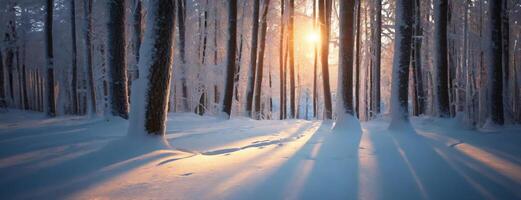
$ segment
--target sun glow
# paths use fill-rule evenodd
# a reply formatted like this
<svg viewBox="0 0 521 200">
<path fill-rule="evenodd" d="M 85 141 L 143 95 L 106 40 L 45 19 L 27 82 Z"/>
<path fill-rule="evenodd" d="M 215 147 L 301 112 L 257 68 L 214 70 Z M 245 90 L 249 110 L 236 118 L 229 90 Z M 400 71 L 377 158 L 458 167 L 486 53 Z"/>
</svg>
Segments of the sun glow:
<svg viewBox="0 0 521 200">
<path fill-rule="evenodd" d="M 306 37 L 306 40 L 311 43 L 318 43 L 320 40 L 320 34 L 316 31 L 312 31 L 308 33 Z"/>
</svg>

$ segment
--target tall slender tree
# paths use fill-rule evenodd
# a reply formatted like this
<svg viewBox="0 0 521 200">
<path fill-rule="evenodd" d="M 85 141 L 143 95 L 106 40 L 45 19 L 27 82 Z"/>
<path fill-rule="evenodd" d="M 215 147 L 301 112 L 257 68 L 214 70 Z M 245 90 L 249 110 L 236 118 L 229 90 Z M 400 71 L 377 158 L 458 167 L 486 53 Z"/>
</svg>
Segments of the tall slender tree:
<svg viewBox="0 0 521 200">
<path fill-rule="evenodd" d="M 92 54 L 92 39 L 91 35 L 93 27 L 92 26 L 92 8 L 93 10 L 92 0 L 84 0 L 84 28 L 83 32 L 84 38 L 84 47 L 85 47 L 84 51 L 85 57 L 84 61 L 87 74 L 87 83 L 86 87 L 87 89 L 86 93 L 87 99 L 87 115 L 91 115 L 95 114 L 97 109 L 96 90 L 94 78 L 94 70 Z"/>
<path fill-rule="evenodd" d="M 502 31 L 502 19 L 504 10 L 503 9 L 502 0 L 489 0 L 490 9 L 490 13 L 491 21 L 490 19 L 491 42 L 489 63 L 488 63 L 490 70 L 490 102 L 490 116 L 492 121 L 497 124 L 502 125 L 504 124 L 503 87 L 503 63 L 503 58 Z"/>
<path fill-rule="evenodd" d="M 52 32 L 53 18 L 53 14 L 54 4 L 53 0 L 46 0 L 46 15 L 45 26 L 46 44 L 47 66 L 47 82 L 46 86 L 47 102 L 47 115 L 51 117 L 55 117 L 57 113 L 56 112 L 56 94 L 54 80 L 54 67 L 53 44 L 53 36 Z"/>
<path fill-rule="evenodd" d="M 186 78 L 187 74 L 186 69 L 186 33 L 185 14 L 186 0 L 178 0 L 177 3 L 178 28 L 179 30 L 179 45 L 180 61 L 181 65 L 180 67 L 181 75 L 180 73 L 181 80 L 182 98 L 181 103 L 182 101 L 182 110 L 184 111 L 188 111 L 189 104 L 188 99 L 189 98 L 187 82 Z"/>
<path fill-rule="evenodd" d="M 445 117 L 450 117 L 450 111 L 449 88 L 449 74 L 448 51 L 448 39 L 447 35 L 448 19 L 448 0 L 439 0 L 435 5 L 435 34 L 436 39 L 435 52 L 435 62 L 437 82 L 436 89 L 437 87 L 437 96 L 439 111 L 440 116 Z"/>
<path fill-rule="evenodd" d="M 280 108 L 279 119 L 282 119 L 281 120 L 286 118 L 286 109 L 285 105 L 286 105 L 285 84 L 285 69 L 284 46 L 285 26 L 284 19 L 285 11 L 284 13 L 285 7 L 285 0 L 281 0 L 280 4 L 281 8 L 281 14 L 280 12 L 281 18 L 280 34 L 279 51 L 279 70 L 280 86 L 279 91 L 280 89 Z"/>
<path fill-rule="evenodd" d="M 248 73 L 248 81 L 246 95 L 246 114 L 251 117 L 255 117 L 252 114 L 253 97 L 254 93 L 255 81 L 257 64 L 258 42 L 259 19 L 260 4 L 260 0 L 254 0 L 253 13 L 252 32 L 251 39 L 250 62 L 250 67 Z"/>
<path fill-rule="evenodd" d="M 396 0 L 395 29 L 394 61 L 393 63 L 391 89 L 391 120 L 390 129 L 398 129 L 409 123 L 408 114 L 408 91 L 409 69 L 411 55 L 412 35 L 412 26 L 409 26 L 414 23 L 413 12 L 413 0 Z"/>
<path fill-rule="evenodd" d="M 258 55 L 258 60 L 257 71 L 255 81 L 256 79 L 255 88 L 255 102 L 255 116 L 253 116 L 257 119 L 261 119 L 261 104 L 262 86 L 264 62 L 265 47 L 266 43 L 267 21 L 267 16 L 270 0 L 265 0 L 262 2 L 264 2 L 261 20 L 260 35 L 260 45 Z"/>
<path fill-rule="evenodd" d="M 290 118 L 295 118 L 296 114 L 295 89 L 296 91 L 295 80 L 295 55 L 294 57 L 295 51 L 294 31 L 295 5 L 294 0 L 289 0 L 288 10 L 289 14 L 288 29 L 288 47 L 289 55 L 288 60 L 289 58 L 289 64 L 290 88 Z"/>
<path fill-rule="evenodd" d="M 78 92 L 78 82 L 77 57 L 76 24 L 76 17 L 75 4 L 75 0 L 71 0 L 70 3 L 70 17 L 71 23 L 72 53 L 72 72 L 71 85 L 72 95 L 71 93 L 72 99 L 72 107 L 73 113 L 77 114 L 79 113 Z"/>
<path fill-rule="evenodd" d="M 382 0 L 376 0 L 375 5 L 375 20 L 374 27 L 375 25 L 374 34 L 374 57 L 375 55 L 374 64 L 374 72 L 373 70 L 374 78 L 374 84 L 373 88 L 374 98 L 374 109 L 373 111 L 375 115 L 381 112 L 380 107 L 381 92 L 380 91 L 381 87 L 380 83 L 381 63 L 381 48 L 382 44 L 381 40 L 382 34 Z"/>
<path fill-rule="evenodd" d="M 110 18 L 108 26 L 108 42 L 109 46 L 108 51 L 109 55 L 109 59 L 110 76 L 111 80 L 110 84 L 111 106 L 112 115 L 127 119 L 128 119 L 129 103 L 128 98 L 127 71 L 127 67 L 125 42 L 126 38 L 125 25 L 125 10 L 126 0 L 119 0 L 117 1 L 108 1 L 110 12 Z"/>
<path fill-rule="evenodd" d="M 233 93 L 234 79 L 236 63 L 236 59 L 237 37 L 236 39 L 237 31 L 237 0 L 229 0 L 228 3 L 229 16 L 228 17 L 228 32 L 227 55 L 227 60 L 225 90 L 224 94 L 223 107 L 223 112 L 227 114 L 228 118 L 230 118 L 232 109 L 233 97 Z"/>
<path fill-rule="evenodd" d="M 339 39 L 339 64 L 338 75 L 337 118 L 335 129 L 339 130 L 343 129 L 352 124 L 347 121 L 354 119 L 353 89 L 353 78 L 354 44 L 355 43 L 354 36 L 355 2 L 354 0 L 345 0 L 340 2 L 339 14 L 340 22 L 339 26 L 340 30 Z"/>
<path fill-rule="evenodd" d="M 322 72 L 323 84 L 324 106 L 325 110 L 324 117 L 326 119 L 332 119 L 332 109 L 331 92 L 329 80 L 329 63 L 328 59 L 329 53 L 329 36 L 330 16 L 329 11 L 330 13 L 331 0 L 319 0 L 319 19 L 321 38 L 321 60 Z"/>
</svg>

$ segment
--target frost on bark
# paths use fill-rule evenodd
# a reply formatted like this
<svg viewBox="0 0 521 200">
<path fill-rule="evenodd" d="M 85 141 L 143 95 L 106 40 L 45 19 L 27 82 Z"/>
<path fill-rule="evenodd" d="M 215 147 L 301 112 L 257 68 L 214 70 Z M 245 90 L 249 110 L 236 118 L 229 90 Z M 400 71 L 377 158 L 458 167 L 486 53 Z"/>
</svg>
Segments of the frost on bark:
<svg viewBox="0 0 521 200">
<path fill-rule="evenodd" d="M 45 30 L 46 42 L 47 74 L 46 90 L 47 98 L 47 115 L 51 117 L 56 117 L 56 98 L 54 82 L 54 69 L 53 62 L 54 64 L 53 58 L 54 60 L 53 53 L 53 37 L 52 33 L 53 13 L 53 0 L 46 0 L 46 9 Z"/>
<path fill-rule="evenodd" d="M 255 84 L 256 73 L 257 67 L 257 55 L 258 40 L 259 20 L 260 0 L 254 0 L 253 14 L 252 31 L 251 39 L 250 62 L 250 67 L 248 73 L 248 80 L 246 94 L 246 112 L 247 116 L 254 117 L 252 111 L 253 99 Z"/>
<path fill-rule="evenodd" d="M 237 0 L 229 0 L 228 3 L 229 14 L 228 19 L 228 37 L 227 48 L 226 73 L 225 88 L 223 104 L 223 112 L 227 114 L 228 118 L 231 116 L 231 112 L 233 99 L 234 75 L 235 75 L 236 59 L 237 41 L 236 37 L 237 33 Z"/>
<path fill-rule="evenodd" d="M 111 83 L 110 82 L 111 109 L 112 115 L 121 117 L 128 120 L 128 109 L 129 105 L 128 96 L 126 51 L 125 40 L 125 0 L 119 0 L 117 1 L 108 1 L 109 10 L 108 37 L 108 41 L 109 47 L 108 51 L 109 55 L 109 63 Z"/>
<path fill-rule="evenodd" d="M 394 57 L 391 85 L 391 120 L 390 129 L 401 128 L 404 124 L 408 124 L 408 91 L 409 67 L 411 55 L 412 33 L 412 25 L 414 21 L 413 16 L 413 0 L 396 0 L 396 15 Z"/>
<path fill-rule="evenodd" d="M 143 106 L 138 104 L 144 104 L 145 124 L 145 132 L 149 134 L 160 135 L 164 135 L 166 126 L 167 111 L 170 89 L 171 68 L 173 61 L 173 44 L 174 12 L 172 12 L 174 5 L 172 0 L 151 0 L 149 3 L 149 13 L 148 22 L 147 33 L 145 33 L 144 49 L 140 50 L 149 58 L 142 58 L 139 63 L 143 76 L 138 79 L 142 82 L 136 82 L 136 84 L 142 84 L 143 89 L 139 95 L 145 95 L 144 102 L 137 102 L 136 107 Z M 139 116 L 144 113 L 139 113 L 136 115 Z M 136 108 L 138 113 L 140 109 Z M 139 89 L 135 92 L 139 92 Z"/>
<path fill-rule="evenodd" d="M 262 88 L 264 61 L 265 47 L 266 43 L 267 21 L 267 16 L 269 5 L 270 0 L 264 0 L 264 5 L 261 20 L 260 44 L 258 55 L 258 60 L 257 71 L 255 81 L 255 93 L 254 91 L 255 99 L 255 115 L 255 119 L 260 119 L 261 117 L 261 104 Z"/>
<path fill-rule="evenodd" d="M 180 78 L 181 76 L 182 101 L 181 99 L 182 105 L 182 111 L 187 111 L 189 110 L 188 95 L 188 89 L 186 77 L 187 76 L 186 69 L 186 37 L 185 12 L 186 0 L 178 0 L 177 3 L 178 29 L 179 27 L 179 48 L 181 68 L 181 73 Z"/>
<path fill-rule="evenodd" d="M 92 60 L 93 60 L 92 55 L 92 40 L 91 36 L 92 30 L 92 0 L 84 0 L 84 31 L 83 29 L 84 41 L 85 66 L 87 73 L 87 80 L 88 82 L 86 87 L 87 89 L 86 93 L 87 95 L 87 114 L 90 115 L 96 113 L 97 108 L 96 93 L 96 89 L 94 81 L 94 68 Z"/>
</svg>

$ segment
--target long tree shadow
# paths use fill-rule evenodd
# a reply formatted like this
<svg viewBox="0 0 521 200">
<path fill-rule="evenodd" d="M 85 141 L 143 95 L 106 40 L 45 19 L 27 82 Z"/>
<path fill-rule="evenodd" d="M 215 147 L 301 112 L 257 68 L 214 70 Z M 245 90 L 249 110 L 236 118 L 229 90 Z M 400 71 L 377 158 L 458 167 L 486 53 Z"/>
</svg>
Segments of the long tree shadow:
<svg viewBox="0 0 521 200">
<path fill-rule="evenodd" d="M 98 150 L 70 159 L 41 168 L 27 171 L 14 179 L 4 180 L 0 180 L 0 199 L 18 199 L 51 198 L 53 199 L 65 197 L 89 186 L 101 182 L 150 162 L 169 156 L 175 155 L 175 153 L 168 151 L 157 151 L 165 148 L 157 138 L 138 137 L 134 138 L 124 137 L 109 143 Z"/>
<path fill-rule="evenodd" d="M 358 144 L 360 140 L 360 133 L 331 133 L 331 123 L 323 122 L 316 132 L 311 137 L 297 152 L 290 157 L 268 177 L 261 182 L 256 184 L 250 191 L 258 199 L 350 199 L 357 197 L 357 175 L 358 167 L 357 160 Z"/>
<path fill-rule="evenodd" d="M 434 143 L 427 138 L 418 135 L 415 131 L 404 133 L 391 131 L 389 134 L 390 138 L 399 154 L 400 159 L 406 166 L 416 185 L 423 199 L 515 199 L 520 197 L 507 187 L 500 186 L 493 180 L 499 174 L 494 174 L 486 178 L 478 172 L 467 167 L 467 166 L 477 164 L 467 162 L 464 164 L 451 161 L 451 157 L 458 153 L 451 150 L 452 146 L 447 146 Z M 392 180 L 386 180 L 383 182 L 389 182 Z"/>
</svg>

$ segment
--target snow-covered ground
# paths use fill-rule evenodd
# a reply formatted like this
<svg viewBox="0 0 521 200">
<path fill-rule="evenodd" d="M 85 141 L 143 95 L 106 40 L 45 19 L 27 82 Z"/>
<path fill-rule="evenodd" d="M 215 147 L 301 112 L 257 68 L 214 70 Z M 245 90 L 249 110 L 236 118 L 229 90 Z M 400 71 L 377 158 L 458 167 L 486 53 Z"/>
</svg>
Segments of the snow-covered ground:
<svg viewBox="0 0 521 200">
<path fill-rule="evenodd" d="M 45 118 L 43 114 L 17 111 L 0 114 L 0 199 L 521 199 L 521 127 L 505 127 L 495 130 L 480 131 L 463 129 L 455 121 L 429 118 L 413 118 L 414 131 L 391 132 L 387 130 L 388 122 L 383 119 L 362 123 L 363 132 L 331 132 L 331 122 L 294 120 L 280 121 L 257 121 L 245 118 L 226 120 L 210 117 L 201 117 L 191 114 L 173 114 L 169 116 L 167 142 L 148 137 L 126 137 L 128 122 L 117 119 L 108 120 L 100 119 L 89 120 L 78 117 Z"/>
</svg>

